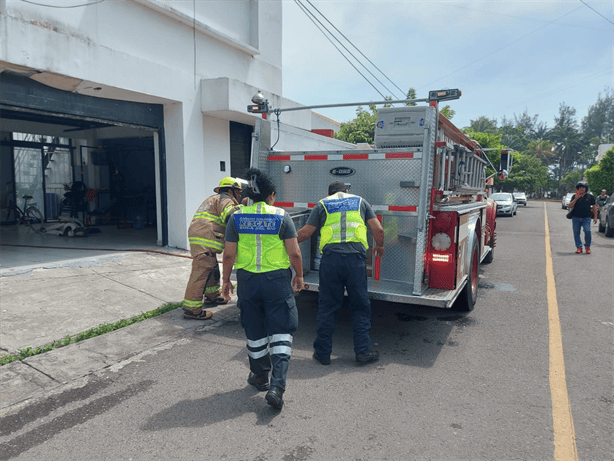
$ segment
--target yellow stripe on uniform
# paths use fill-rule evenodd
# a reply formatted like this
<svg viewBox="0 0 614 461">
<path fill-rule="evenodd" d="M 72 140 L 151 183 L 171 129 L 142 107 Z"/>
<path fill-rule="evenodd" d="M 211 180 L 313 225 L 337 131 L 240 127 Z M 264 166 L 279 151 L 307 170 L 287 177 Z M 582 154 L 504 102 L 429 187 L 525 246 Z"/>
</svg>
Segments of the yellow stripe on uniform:
<svg viewBox="0 0 614 461">
<path fill-rule="evenodd" d="M 552 259 L 546 204 L 544 202 L 545 218 L 545 234 L 546 268 L 548 315 L 549 329 L 549 373 L 553 419 L 554 441 L 554 461 L 579 460 L 578 456 L 574 425 L 567 387 L 561 328 Z"/>
</svg>

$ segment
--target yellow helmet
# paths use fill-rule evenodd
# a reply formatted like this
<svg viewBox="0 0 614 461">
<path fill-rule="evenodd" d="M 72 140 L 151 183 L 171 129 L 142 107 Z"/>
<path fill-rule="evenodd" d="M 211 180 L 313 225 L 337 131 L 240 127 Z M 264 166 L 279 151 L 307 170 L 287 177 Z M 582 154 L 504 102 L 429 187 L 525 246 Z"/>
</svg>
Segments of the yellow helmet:
<svg viewBox="0 0 614 461">
<path fill-rule="evenodd" d="M 219 186 L 214 189 L 214 193 L 219 193 L 221 187 L 222 188 L 231 188 L 241 190 L 243 189 L 242 184 L 242 182 L 236 178 L 230 177 L 225 177 L 220 181 Z"/>
</svg>

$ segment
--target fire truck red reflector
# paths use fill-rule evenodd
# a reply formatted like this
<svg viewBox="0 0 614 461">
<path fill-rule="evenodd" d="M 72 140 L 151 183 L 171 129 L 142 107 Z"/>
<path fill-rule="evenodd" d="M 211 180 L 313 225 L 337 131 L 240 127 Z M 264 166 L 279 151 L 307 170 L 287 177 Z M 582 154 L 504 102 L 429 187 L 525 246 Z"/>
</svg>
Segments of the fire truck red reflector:
<svg viewBox="0 0 614 461">
<path fill-rule="evenodd" d="M 294 207 L 294 202 L 276 202 L 275 201 L 274 206 L 281 207 Z"/>
<path fill-rule="evenodd" d="M 369 154 L 344 154 L 343 157 L 344 160 L 366 160 L 369 158 Z"/>
<path fill-rule="evenodd" d="M 268 157 L 269 161 L 289 161 L 291 157 L 289 156 L 291 155 L 271 155 Z"/>
<path fill-rule="evenodd" d="M 308 208 L 313 208 L 317 205 L 315 203 L 308 203 Z"/>
<path fill-rule="evenodd" d="M 410 153 L 386 153 L 385 158 L 388 159 L 408 158 L 412 158 L 414 157 L 414 153 L 412 152 L 408 152 Z"/>
<path fill-rule="evenodd" d="M 304 160 L 326 160 L 328 159 L 328 155 L 305 155 L 304 158 Z"/>
<path fill-rule="evenodd" d="M 389 211 L 400 211 L 415 212 L 417 211 L 417 207 L 415 206 L 390 206 L 388 207 Z"/>
</svg>

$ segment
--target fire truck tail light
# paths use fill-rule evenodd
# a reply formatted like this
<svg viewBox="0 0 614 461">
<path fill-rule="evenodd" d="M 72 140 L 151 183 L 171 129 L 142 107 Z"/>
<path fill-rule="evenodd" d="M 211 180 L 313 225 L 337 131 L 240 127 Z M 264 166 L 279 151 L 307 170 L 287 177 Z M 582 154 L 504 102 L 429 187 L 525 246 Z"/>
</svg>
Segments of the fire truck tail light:
<svg viewBox="0 0 614 461">
<path fill-rule="evenodd" d="M 448 263 L 450 260 L 450 255 L 448 254 L 434 254 L 436 253 L 432 254 L 432 261 L 435 262 L 441 262 Z"/>
</svg>

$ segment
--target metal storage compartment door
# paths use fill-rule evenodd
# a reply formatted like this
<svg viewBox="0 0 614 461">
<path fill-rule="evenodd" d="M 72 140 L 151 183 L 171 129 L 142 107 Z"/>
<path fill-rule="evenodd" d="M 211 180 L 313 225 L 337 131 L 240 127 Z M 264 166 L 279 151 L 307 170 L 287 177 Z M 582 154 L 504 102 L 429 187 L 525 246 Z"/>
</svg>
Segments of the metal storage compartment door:
<svg viewBox="0 0 614 461">
<path fill-rule="evenodd" d="M 422 106 L 418 107 L 383 108 L 378 110 L 375 132 L 375 145 L 377 149 L 392 147 L 406 147 L 421 146 L 423 143 L 423 135 L 428 106 Z"/>
</svg>

